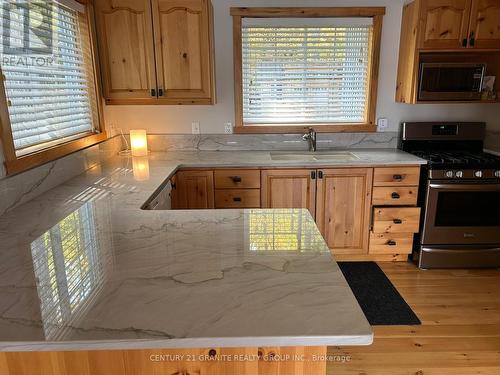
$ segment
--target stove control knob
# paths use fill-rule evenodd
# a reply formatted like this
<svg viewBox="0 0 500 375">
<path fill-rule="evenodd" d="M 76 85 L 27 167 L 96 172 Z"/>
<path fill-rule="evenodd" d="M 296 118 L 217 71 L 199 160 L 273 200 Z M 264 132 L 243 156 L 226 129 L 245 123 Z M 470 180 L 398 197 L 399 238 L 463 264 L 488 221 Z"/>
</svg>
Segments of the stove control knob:
<svg viewBox="0 0 500 375">
<path fill-rule="evenodd" d="M 462 178 L 463 176 L 463 171 L 457 171 L 455 175 L 457 178 Z"/>
<path fill-rule="evenodd" d="M 454 176 L 454 172 L 452 171 L 447 171 L 446 173 L 445 171 L 445 176 L 449 178 L 455 177 Z"/>
<path fill-rule="evenodd" d="M 499 177 L 500 179 L 500 170 L 498 170 L 494 172 L 494 175 L 495 177 Z"/>
<path fill-rule="evenodd" d="M 474 176 L 478 178 L 482 178 L 483 176 L 483 172 L 479 170 L 474 172 Z"/>
</svg>

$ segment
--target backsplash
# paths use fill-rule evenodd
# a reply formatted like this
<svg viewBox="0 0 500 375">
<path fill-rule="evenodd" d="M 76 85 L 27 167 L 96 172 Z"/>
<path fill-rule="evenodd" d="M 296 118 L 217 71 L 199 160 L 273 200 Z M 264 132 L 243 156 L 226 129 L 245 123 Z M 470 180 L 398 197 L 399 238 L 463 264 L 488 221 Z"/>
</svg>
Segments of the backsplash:
<svg viewBox="0 0 500 375">
<path fill-rule="evenodd" d="M 151 134 L 148 137 L 148 146 L 150 151 L 198 150 L 207 151 L 220 151 L 243 150 L 265 151 L 266 150 L 307 150 L 308 144 L 302 140 L 302 135 L 298 134 L 245 135 L 205 134 L 197 135 Z M 341 148 L 397 148 L 398 132 L 381 132 L 379 133 L 318 133 L 318 150 L 324 149 Z"/>
<path fill-rule="evenodd" d="M 0 179 L 0 215 L 24 203 L 95 166 L 108 159 L 116 155 L 122 148 L 122 139 L 119 137 L 114 137 L 102 143 L 72 154 L 52 162 L 11 177 L 5 177 Z"/>
</svg>

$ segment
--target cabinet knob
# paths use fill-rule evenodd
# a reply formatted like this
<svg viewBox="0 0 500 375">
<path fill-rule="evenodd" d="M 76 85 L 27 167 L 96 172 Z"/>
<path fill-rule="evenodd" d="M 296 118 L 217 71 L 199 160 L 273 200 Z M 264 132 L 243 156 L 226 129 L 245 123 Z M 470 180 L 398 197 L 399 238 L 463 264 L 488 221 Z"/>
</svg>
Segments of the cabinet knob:
<svg viewBox="0 0 500 375">
<path fill-rule="evenodd" d="M 231 178 L 234 183 L 240 183 L 242 182 L 242 178 L 239 176 L 232 176 Z"/>
<path fill-rule="evenodd" d="M 467 47 L 467 42 L 468 42 L 467 38 L 464 38 L 462 41 L 462 45 L 463 47 Z"/>
<path fill-rule="evenodd" d="M 402 224 L 402 220 L 397 218 L 395 219 L 393 219 L 393 223 L 396 224 Z"/>
<path fill-rule="evenodd" d="M 155 89 L 151 89 L 151 95 L 152 97 L 156 97 L 156 90 Z"/>
<path fill-rule="evenodd" d="M 393 192 L 391 195 L 392 199 L 400 199 L 400 194 L 396 192 Z"/>
<path fill-rule="evenodd" d="M 396 241 L 392 240 L 390 240 L 385 243 L 389 246 L 395 246 L 397 245 Z"/>
<path fill-rule="evenodd" d="M 470 34 L 469 41 L 469 45 L 470 47 L 474 47 L 475 43 L 474 32 L 471 32 Z"/>
<path fill-rule="evenodd" d="M 393 175 L 393 180 L 397 181 L 401 181 L 403 180 L 403 176 L 398 174 L 394 174 L 396 175 Z"/>
<path fill-rule="evenodd" d="M 163 89 L 159 88 L 161 89 L 158 89 L 158 96 L 162 97 L 163 95 Z"/>
<path fill-rule="evenodd" d="M 233 200 L 235 202 L 241 202 L 242 201 L 241 197 L 234 197 Z"/>
</svg>

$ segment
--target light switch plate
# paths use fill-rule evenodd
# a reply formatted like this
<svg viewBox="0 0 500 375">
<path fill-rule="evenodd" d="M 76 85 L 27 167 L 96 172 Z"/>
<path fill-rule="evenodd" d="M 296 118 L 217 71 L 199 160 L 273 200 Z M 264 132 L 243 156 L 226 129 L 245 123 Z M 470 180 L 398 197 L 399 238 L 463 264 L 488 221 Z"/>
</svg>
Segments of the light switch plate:
<svg viewBox="0 0 500 375">
<path fill-rule="evenodd" d="M 192 134 L 200 134 L 200 123 L 198 122 L 192 122 Z"/>
</svg>

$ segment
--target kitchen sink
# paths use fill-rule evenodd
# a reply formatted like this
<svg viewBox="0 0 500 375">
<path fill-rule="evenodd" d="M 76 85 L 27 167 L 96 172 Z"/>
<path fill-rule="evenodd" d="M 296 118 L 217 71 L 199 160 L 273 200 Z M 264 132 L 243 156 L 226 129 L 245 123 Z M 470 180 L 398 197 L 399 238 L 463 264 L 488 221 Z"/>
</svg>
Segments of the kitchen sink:
<svg viewBox="0 0 500 375">
<path fill-rule="evenodd" d="M 271 152 L 271 160 L 282 161 L 352 161 L 360 159 L 356 155 L 351 152 L 347 151 L 324 151 L 320 152 Z"/>
</svg>

